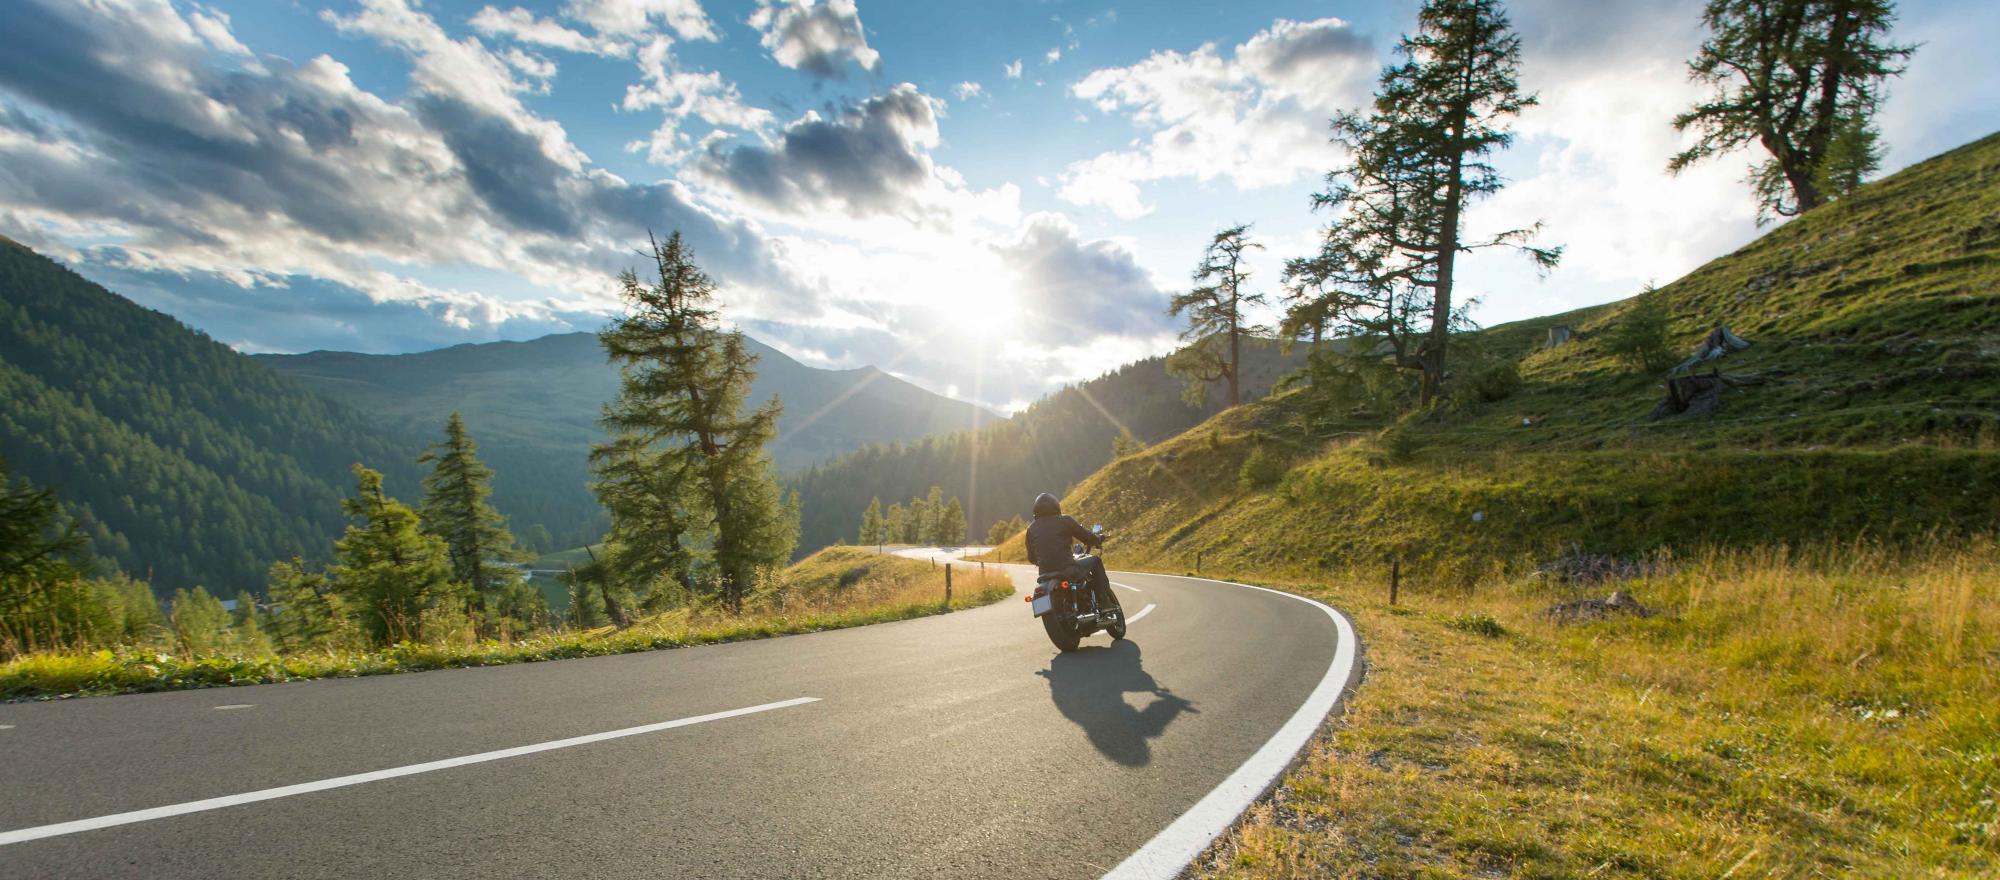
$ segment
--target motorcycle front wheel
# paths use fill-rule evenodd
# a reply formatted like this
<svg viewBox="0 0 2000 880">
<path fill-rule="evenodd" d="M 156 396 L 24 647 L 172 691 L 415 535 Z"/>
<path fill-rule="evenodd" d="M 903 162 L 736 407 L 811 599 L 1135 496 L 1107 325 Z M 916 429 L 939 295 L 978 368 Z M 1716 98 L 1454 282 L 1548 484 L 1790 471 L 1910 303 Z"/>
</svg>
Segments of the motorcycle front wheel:
<svg viewBox="0 0 2000 880">
<path fill-rule="evenodd" d="M 1106 632 L 1115 640 L 1120 640 L 1125 638 L 1127 631 L 1127 623 L 1121 606 L 1114 611 L 1116 623 L 1105 627 Z"/>
<path fill-rule="evenodd" d="M 1062 652 L 1067 653 L 1076 651 L 1081 637 L 1065 615 L 1058 612 L 1052 611 L 1043 615 L 1041 619 L 1050 640 Z"/>
</svg>

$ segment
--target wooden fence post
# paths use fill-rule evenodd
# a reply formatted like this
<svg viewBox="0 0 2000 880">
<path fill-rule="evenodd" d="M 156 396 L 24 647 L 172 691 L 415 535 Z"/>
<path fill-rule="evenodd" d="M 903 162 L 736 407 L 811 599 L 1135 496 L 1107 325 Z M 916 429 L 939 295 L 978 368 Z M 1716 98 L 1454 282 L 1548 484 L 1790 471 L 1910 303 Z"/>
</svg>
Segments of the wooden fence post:
<svg viewBox="0 0 2000 880">
<path fill-rule="evenodd" d="M 952 597 L 952 565 L 948 563 L 945 566 L 945 602 L 948 606 Z"/>
<path fill-rule="evenodd" d="M 1400 558 L 1392 555 L 1392 565 L 1390 591 L 1390 606 L 1396 606 L 1398 598 L 1400 575 Z"/>
</svg>

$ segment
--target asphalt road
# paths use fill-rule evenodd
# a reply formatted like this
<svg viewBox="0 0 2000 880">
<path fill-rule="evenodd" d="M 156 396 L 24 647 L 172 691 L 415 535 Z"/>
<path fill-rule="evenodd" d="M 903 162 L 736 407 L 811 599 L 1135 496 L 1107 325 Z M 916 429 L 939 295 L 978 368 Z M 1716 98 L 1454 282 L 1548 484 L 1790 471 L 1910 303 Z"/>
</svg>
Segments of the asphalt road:
<svg viewBox="0 0 2000 880">
<path fill-rule="evenodd" d="M 1289 596 L 1211 581 L 1117 572 L 1120 597 L 1133 621 L 1128 641 L 1093 635 L 1076 654 L 1056 653 L 1021 600 L 920 620 L 769 640 L 600 658 L 378 677 L 0 706 L 0 878 L 503 877 L 1084 877 L 1123 867 L 1121 876 L 1168 876 L 1287 763 L 1354 675 L 1350 629 L 1325 608 Z"/>
</svg>

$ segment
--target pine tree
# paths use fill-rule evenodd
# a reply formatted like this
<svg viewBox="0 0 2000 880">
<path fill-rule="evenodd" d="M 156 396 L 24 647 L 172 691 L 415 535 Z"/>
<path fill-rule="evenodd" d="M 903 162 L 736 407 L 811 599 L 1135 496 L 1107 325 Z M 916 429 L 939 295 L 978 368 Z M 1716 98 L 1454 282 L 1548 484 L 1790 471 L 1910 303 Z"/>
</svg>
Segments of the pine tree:
<svg viewBox="0 0 2000 880">
<path fill-rule="evenodd" d="M 1383 70 L 1370 115 L 1343 113 L 1334 120 L 1335 141 L 1346 147 L 1351 163 L 1329 175 L 1329 190 L 1314 196 L 1315 208 L 1333 208 L 1340 216 L 1328 227 L 1320 256 L 1295 262 L 1287 277 L 1313 290 L 1289 309 L 1288 330 L 1308 329 L 1316 335 L 1342 316 L 1359 317 L 1360 331 L 1387 334 L 1423 333 L 1412 349 L 1408 334 L 1391 339 L 1398 365 L 1412 365 L 1421 372 L 1420 403 L 1428 405 L 1442 395 L 1450 333 L 1466 324 L 1465 304 L 1455 299 L 1457 255 L 1488 247 L 1509 247 L 1527 255 L 1540 271 L 1555 267 L 1562 249 L 1528 245 L 1538 227 L 1507 230 L 1475 242 L 1464 238 L 1462 216 L 1471 200 L 1498 192 L 1503 182 L 1486 157 L 1512 142 L 1503 122 L 1537 101 L 1520 92 L 1516 78 L 1520 44 L 1497 0 L 1427 0 L 1419 13 L 1417 34 L 1403 36 L 1398 49 L 1406 60 Z"/>
<path fill-rule="evenodd" d="M 943 545 L 949 542 L 943 526 L 946 507 L 941 486 L 932 485 L 926 497 L 924 507 L 923 533 L 919 542 L 929 545 Z"/>
<path fill-rule="evenodd" d="M 202 587 L 198 586 L 191 591 L 186 589 L 177 590 L 171 605 L 170 619 L 178 647 L 183 654 L 194 656 L 212 653 L 222 646 L 229 621 L 229 615 L 220 602 Z"/>
<path fill-rule="evenodd" d="M 938 519 L 936 542 L 943 546 L 957 546 L 964 543 L 967 529 L 965 514 L 959 499 L 955 496 L 948 501 Z"/>
<path fill-rule="evenodd" d="M 260 612 L 254 596 L 249 591 L 240 591 L 236 598 L 236 606 L 231 616 L 232 626 L 231 639 L 234 649 L 241 653 L 258 656 L 271 654 L 271 645 L 260 623 Z"/>
<path fill-rule="evenodd" d="M 776 399 L 745 413 L 744 406 L 756 365 L 740 333 L 720 330 L 713 307 L 714 285 L 676 231 L 665 243 L 652 243 L 658 279 L 648 286 L 629 270 L 620 279 L 628 312 L 599 335 L 608 355 L 622 367 L 620 397 L 606 406 L 602 422 L 614 438 L 593 453 L 593 464 L 649 470 L 665 483 L 649 499 L 618 492 L 599 494 L 613 516 L 613 534 L 631 536 L 634 516 L 668 514 L 691 531 L 700 526 L 712 580 L 726 603 L 737 611 L 760 570 L 783 564 L 796 542 L 796 510 L 783 502 L 765 446 L 774 435 L 780 407 Z"/>
<path fill-rule="evenodd" d="M 920 497 L 912 497 L 907 507 L 903 529 L 898 539 L 900 543 L 923 545 L 929 543 L 933 519 L 926 500 Z"/>
<path fill-rule="evenodd" d="M 1673 119 L 1677 131 L 1696 130 L 1700 140 L 1671 160 L 1668 170 L 1677 174 L 1702 160 L 1756 144 L 1768 154 L 1749 179 L 1759 203 L 1759 223 L 1777 216 L 1793 216 L 1850 192 L 1880 165 L 1879 133 L 1873 124 L 1887 78 L 1901 74 L 1916 46 L 1888 44 L 1883 39 L 1894 24 L 1894 4 L 1888 0 L 1709 0 L 1702 17 L 1711 34 L 1689 64 L 1691 79 L 1715 88 L 1710 97 Z"/>
<path fill-rule="evenodd" d="M 1004 543 L 1011 538 L 1025 530 L 1026 524 L 1020 516 L 1016 515 L 1004 520 L 997 520 L 989 529 L 987 536 L 987 545 L 996 546 Z"/>
<path fill-rule="evenodd" d="M 911 543 L 906 540 L 906 532 L 908 525 L 908 513 L 900 503 L 892 503 L 884 518 L 883 527 L 883 534 L 885 538 L 885 543 Z"/>
<path fill-rule="evenodd" d="M 1112 458 L 1116 459 L 1135 454 L 1143 450 L 1145 446 L 1127 429 L 1121 427 L 1119 434 L 1114 438 L 1112 446 Z"/>
<path fill-rule="evenodd" d="M 1247 223 L 1221 230 L 1213 237 L 1193 275 L 1196 286 L 1189 291 L 1172 296 L 1168 314 L 1187 317 L 1188 324 L 1181 336 L 1189 344 L 1168 357 L 1167 372 L 1184 380 L 1184 399 L 1191 405 L 1199 405 L 1205 397 L 1207 383 L 1226 380 L 1228 406 L 1240 405 L 1241 340 L 1243 335 L 1266 332 L 1266 328 L 1248 322 L 1244 313 L 1245 306 L 1261 306 L 1267 301 L 1264 295 L 1243 290 L 1251 275 L 1245 263 L 1245 253 L 1263 247 L 1249 240 Z"/>
<path fill-rule="evenodd" d="M 468 587 L 473 609 L 480 614 L 482 626 L 490 631 L 506 621 L 517 628 L 530 625 L 532 621 L 510 617 L 507 612 L 532 614 L 532 609 L 520 608 L 522 578 L 519 570 L 504 563 L 524 561 L 529 557 L 517 549 L 503 517 L 488 502 L 493 471 L 477 458 L 477 444 L 470 437 L 458 412 L 453 412 L 447 420 L 445 440 L 433 445 L 417 462 L 433 464 L 433 471 L 422 480 L 425 492 L 421 510 L 423 532 L 442 539 L 448 549 L 454 580 Z"/>
<path fill-rule="evenodd" d="M 64 632 L 75 630 L 74 602 L 62 602 L 61 593 L 77 588 L 81 575 L 75 563 L 85 551 L 85 536 L 63 517 L 54 492 L 11 480 L 5 460 L 0 458 L 0 656 L 15 654 L 54 644 Z"/>
<path fill-rule="evenodd" d="M 345 605 L 325 575 L 307 570 L 302 560 L 296 558 L 272 564 L 267 575 L 267 590 L 272 606 L 271 620 L 273 633 L 285 652 L 295 652 L 341 646 L 349 627 Z"/>
<path fill-rule="evenodd" d="M 886 543 L 883 534 L 883 516 L 879 496 L 873 498 L 864 512 L 859 539 L 860 544 L 870 546 Z"/>
<path fill-rule="evenodd" d="M 352 468 L 357 480 L 357 495 L 342 502 L 343 513 L 361 522 L 350 524 L 335 546 L 336 564 L 330 572 L 337 591 L 360 614 L 365 632 L 374 644 L 431 640 L 462 620 L 466 586 L 452 579 L 449 551 L 442 539 L 422 533 L 417 512 L 383 493 L 381 474 L 356 463 Z"/>
</svg>

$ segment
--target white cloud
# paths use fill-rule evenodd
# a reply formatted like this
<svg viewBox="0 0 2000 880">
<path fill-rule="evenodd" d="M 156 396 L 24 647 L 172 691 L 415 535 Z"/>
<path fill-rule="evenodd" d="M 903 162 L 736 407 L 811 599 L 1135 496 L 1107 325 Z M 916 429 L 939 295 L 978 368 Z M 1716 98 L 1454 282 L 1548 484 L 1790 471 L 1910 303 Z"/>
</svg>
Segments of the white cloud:
<svg viewBox="0 0 2000 880">
<path fill-rule="evenodd" d="M 953 93 L 959 100 L 964 101 L 976 97 L 983 96 L 985 92 L 983 86 L 977 82 L 963 81 L 953 87 Z"/>
<path fill-rule="evenodd" d="M 769 111 L 743 102 L 737 88 L 714 71 L 699 72 L 680 69 L 673 60 L 669 41 L 657 38 L 638 52 L 638 63 L 645 81 L 629 86 L 619 107 L 628 111 L 656 108 L 663 110 L 666 119 L 647 139 L 629 144 L 628 148 L 645 150 L 650 161 L 664 165 L 677 165 L 703 147 L 718 143 L 729 136 L 720 129 L 736 129 L 760 136 L 777 121 Z M 691 116 L 715 128 L 702 138 L 701 144 L 692 143 L 683 125 Z"/>
<path fill-rule="evenodd" d="M 1022 76 L 1022 60 L 1018 58 L 1002 67 L 1006 79 L 1020 79 Z"/>
<path fill-rule="evenodd" d="M 1051 64 L 1059 60 L 1062 56 L 1062 52 L 1060 48 L 1051 48 L 1045 55 L 1044 64 Z"/>
<path fill-rule="evenodd" d="M 616 39 L 597 39 L 570 28 L 555 20 L 537 16 L 531 11 L 517 7 L 505 11 L 488 5 L 473 16 L 469 23 L 478 32 L 490 38 L 509 38 L 522 43 L 574 52 L 613 56 L 628 55 L 630 45 Z"/>
<path fill-rule="evenodd" d="M 1140 184 L 1172 178 L 1214 179 L 1227 176 L 1239 190 L 1285 184 L 1330 167 L 1339 156 L 1327 142 L 1326 121 L 1335 111 L 1365 102 L 1377 63 L 1374 50 L 1342 20 L 1330 18 L 1309 22 L 1279 20 L 1224 56 L 1210 43 L 1189 53 L 1157 52 L 1133 66 L 1096 70 L 1072 87 L 1072 94 L 1108 113 L 1122 113 L 1147 136 L 1128 149 L 1108 152 L 1071 164 L 1063 174 L 1059 197 L 1073 204 L 1101 207 L 1127 219 L 1149 213 Z"/>
<path fill-rule="evenodd" d="M 619 37 L 636 42 L 648 39 L 654 35 L 656 22 L 668 25 L 681 39 L 711 41 L 719 38 L 697 0 L 571 0 L 563 8 L 563 14 L 574 20 L 585 23 L 601 35 Z"/>
<path fill-rule="evenodd" d="M 761 43 L 781 66 L 802 70 L 822 78 L 844 78 L 848 63 L 872 72 L 879 68 L 879 53 L 868 45 L 854 0 L 759 0 L 759 6 L 747 22 L 761 34 Z"/>
</svg>

